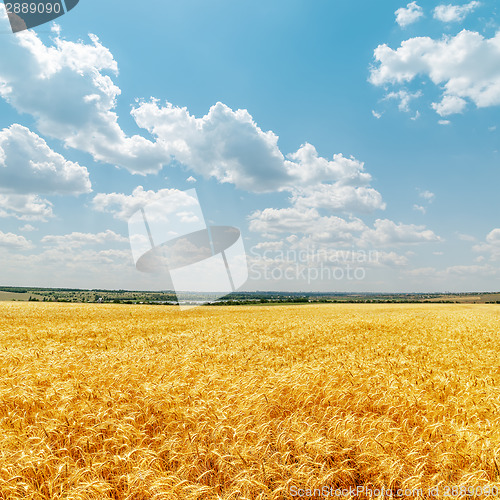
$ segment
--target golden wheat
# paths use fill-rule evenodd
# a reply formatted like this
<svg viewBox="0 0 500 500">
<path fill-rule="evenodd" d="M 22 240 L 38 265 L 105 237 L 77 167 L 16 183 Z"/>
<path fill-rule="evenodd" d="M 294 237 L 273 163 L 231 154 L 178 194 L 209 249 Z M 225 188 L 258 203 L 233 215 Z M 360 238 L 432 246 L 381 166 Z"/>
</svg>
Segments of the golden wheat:
<svg viewBox="0 0 500 500">
<path fill-rule="evenodd" d="M 314 489 L 329 488 L 329 492 L 358 487 L 358 498 L 370 498 L 376 488 L 417 490 L 413 496 L 430 497 L 429 488 L 441 488 L 433 498 L 445 497 L 447 487 L 475 489 L 471 497 L 481 497 L 486 487 L 500 487 L 500 310 L 498 306 L 428 305 L 330 305 L 246 307 L 205 307 L 183 312 L 170 307 L 146 306 L 0 303 L 0 499 L 285 499 L 314 494 Z"/>
</svg>

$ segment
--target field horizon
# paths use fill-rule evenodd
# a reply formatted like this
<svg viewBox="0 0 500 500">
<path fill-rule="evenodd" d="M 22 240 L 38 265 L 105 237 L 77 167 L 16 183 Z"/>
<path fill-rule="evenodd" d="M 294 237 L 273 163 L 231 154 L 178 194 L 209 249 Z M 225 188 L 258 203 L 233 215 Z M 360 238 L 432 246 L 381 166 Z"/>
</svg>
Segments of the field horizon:
<svg viewBox="0 0 500 500">
<path fill-rule="evenodd" d="M 218 305 L 244 305 L 256 303 L 336 303 L 340 302 L 353 303 L 389 303 L 393 302 L 416 303 L 500 303 L 500 292 L 469 291 L 452 293 L 448 292 L 337 292 L 306 292 L 255 291 L 251 292 L 235 292 L 213 300 L 213 294 L 193 292 L 190 296 L 193 303 L 214 303 Z M 86 303 L 99 302 L 136 304 L 151 303 L 173 305 L 177 305 L 177 297 L 173 290 L 158 291 L 109 289 L 47 288 L 0 286 L 0 301 L 49 301 Z"/>
</svg>

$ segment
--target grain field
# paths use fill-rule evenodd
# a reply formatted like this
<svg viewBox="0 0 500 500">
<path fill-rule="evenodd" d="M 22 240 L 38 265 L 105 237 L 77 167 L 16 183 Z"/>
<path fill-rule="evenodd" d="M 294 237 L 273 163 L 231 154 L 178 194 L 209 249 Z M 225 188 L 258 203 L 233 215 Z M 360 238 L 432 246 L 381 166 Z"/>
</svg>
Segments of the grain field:
<svg viewBox="0 0 500 500">
<path fill-rule="evenodd" d="M 500 484 L 500 305 L 323 305 L 232 307 L 204 307 L 185 312 L 166 306 L 101 305 L 3 302 L 0 307 L 0 499 L 230 500 L 347 497 L 367 498 L 395 496 L 438 498 L 467 493 L 471 499 L 491 495 Z"/>
</svg>

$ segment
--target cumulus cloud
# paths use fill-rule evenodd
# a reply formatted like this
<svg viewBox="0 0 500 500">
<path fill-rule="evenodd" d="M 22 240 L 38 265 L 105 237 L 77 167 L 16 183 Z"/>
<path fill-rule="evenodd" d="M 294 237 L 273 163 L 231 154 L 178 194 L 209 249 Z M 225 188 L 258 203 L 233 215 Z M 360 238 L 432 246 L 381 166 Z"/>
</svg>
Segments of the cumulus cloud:
<svg viewBox="0 0 500 500">
<path fill-rule="evenodd" d="M 427 202 L 432 203 L 435 198 L 435 193 L 432 192 L 428 190 L 424 190 L 419 192 L 419 197 L 420 197 L 426 200 Z"/>
<path fill-rule="evenodd" d="M 1 194 L 0 195 L 0 217 L 14 217 L 20 220 L 29 221 L 45 221 L 53 216 L 52 203 L 36 195 Z"/>
<path fill-rule="evenodd" d="M 313 241 L 330 241 L 347 245 L 356 244 L 360 246 L 370 246 L 384 247 L 405 244 L 436 242 L 442 241 L 440 237 L 424 226 L 408 225 L 385 219 L 377 219 L 372 229 L 360 219 L 352 217 L 346 220 L 335 216 L 322 216 L 316 209 L 302 210 L 295 207 L 281 209 L 273 209 L 269 208 L 261 211 L 255 211 L 249 218 L 249 229 L 270 238 L 285 234 L 298 234 L 307 235 Z"/>
<path fill-rule="evenodd" d="M 344 186 L 337 184 L 321 184 L 305 188 L 298 188 L 294 190 L 291 200 L 295 207 L 300 208 L 312 208 L 325 209 L 340 212 L 367 213 L 377 210 L 383 210 L 387 207 L 383 201 L 380 193 L 374 189 L 365 187 Z"/>
<path fill-rule="evenodd" d="M 30 224 L 26 224 L 19 228 L 20 231 L 25 232 L 32 232 L 37 230 L 37 228 Z"/>
<path fill-rule="evenodd" d="M 27 250 L 33 248 L 32 242 L 28 240 L 23 236 L 18 235 L 11 233 L 5 233 L 0 230 L 0 247 L 16 250 Z"/>
<path fill-rule="evenodd" d="M 365 172 L 363 163 L 353 158 L 347 158 L 340 154 L 334 155 L 332 160 L 328 160 L 319 156 L 314 146 L 306 143 L 296 152 L 287 156 L 286 166 L 291 183 L 286 189 L 290 191 L 292 204 L 300 208 L 318 208 L 339 212 L 360 212 L 365 213 L 377 210 L 384 210 L 386 206 L 380 193 L 373 188 L 369 187 L 372 178 L 370 174 Z"/>
<path fill-rule="evenodd" d="M 377 254 L 377 262 L 380 264 L 390 266 L 399 266 L 397 267 L 407 266 L 409 262 L 408 258 L 393 251 L 390 252 L 380 251 Z"/>
<path fill-rule="evenodd" d="M 96 211 L 108 213 L 112 214 L 116 219 L 128 220 L 135 212 L 149 204 L 156 201 L 162 200 L 162 208 L 168 211 L 170 206 L 171 212 L 179 214 L 183 209 L 197 207 L 197 200 L 185 192 L 175 189 L 162 189 L 158 191 L 148 190 L 144 190 L 143 186 L 139 186 L 133 190 L 132 194 L 128 195 L 121 193 L 100 193 L 95 196 L 92 202 L 92 206 Z"/>
<path fill-rule="evenodd" d="M 367 229 L 362 236 L 364 240 L 376 246 L 389 246 L 403 244 L 411 244 L 433 242 L 438 242 L 443 240 L 431 230 L 419 225 L 396 223 L 387 219 L 377 219 L 374 224 L 374 228 Z"/>
<path fill-rule="evenodd" d="M 363 221 L 357 218 L 346 220 L 336 216 L 321 216 L 319 212 L 314 208 L 308 209 L 301 209 L 294 207 L 280 209 L 268 208 L 256 211 L 249 216 L 249 227 L 250 231 L 258 232 L 267 237 L 274 237 L 288 233 L 297 233 L 306 234 L 318 241 L 329 241 L 350 242 L 354 241 L 354 234 L 363 231 L 366 227 Z"/>
<path fill-rule="evenodd" d="M 500 105 L 500 31 L 493 38 L 487 38 L 476 32 L 464 30 L 453 37 L 444 37 L 438 41 L 428 37 L 415 37 L 402 42 L 400 47 L 394 50 L 385 44 L 378 46 L 374 52 L 376 64 L 371 68 L 370 83 L 379 86 L 390 84 L 401 85 L 410 82 L 418 76 L 428 77 L 433 83 L 443 89 L 442 99 L 432 105 L 440 116 L 463 112 L 468 101 L 472 101 L 479 108 Z"/>
<path fill-rule="evenodd" d="M 43 237 L 41 241 L 42 244 L 52 246 L 56 246 L 76 248 L 88 245 L 100 245 L 114 243 L 127 243 L 128 239 L 108 229 L 107 231 L 99 233 L 88 233 L 74 232 L 70 234 L 62 235 L 48 235 Z"/>
<path fill-rule="evenodd" d="M 138 125 L 157 137 L 165 152 L 194 171 L 206 177 L 214 177 L 221 182 L 230 182 L 243 189 L 255 191 L 275 190 L 287 182 L 287 174 L 284 168 L 284 157 L 278 147 L 278 137 L 271 131 L 263 132 L 246 109 L 234 111 L 220 102 L 211 107 L 205 116 L 198 118 L 190 114 L 187 108 L 178 108 L 167 102 L 165 106 L 161 106 L 157 100 L 143 102 L 131 112 Z"/>
<path fill-rule="evenodd" d="M 472 276 L 480 276 L 487 277 L 496 276 L 500 274 L 500 269 L 493 267 L 489 265 L 457 265 L 448 267 L 442 274 L 448 275 L 452 277 L 469 279 Z"/>
<path fill-rule="evenodd" d="M 51 45 L 45 45 L 34 31 L 25 31 L 14 36 L 1 37 L 0 42 L 0 96 L 20 112 L 34 116 L 39 131 L 46 136 L 60 139 L 67 146 L 91 153 L 96 160 L 122 166 L 134 172 L 157 172 L 166 160 L 164 153 L 158 145 L 138 135 L 128 137 L 119 126 L 115 107 L 117 98 L 121 92 L 110 77 L 118 72 L 117 64 L 109 50 L 101 44 L 96 36 L 90 34 L 90 43 L 68 41 L 56 36 Z M 8 30 L 8 20 L 3 8 L 0 13 L 0 29 Z"/>
<path fill-rule="evenodd" d="M 20 125 L 15 124 L 0 131 L 0 193 L 29 194 L 68 194 L 75 195 L 91 192 L 91 184 L 87 169 L 79 164 L 67 160 L 61 155 L 51 150 L 45 141 L 27 128 Z"/>
<path fill-rule="evenodd" d="M 384 99 L 393 99 L 399 101 L 398 106 L 399 110 L 405 112 L 410 112 L 410 102 L 414 99 L 419 97 L 423 94 L 419 91 L 412 93 L 405 90 L 401 90 L 397 92 L 391 92 L 386 95 Z M 415 119 L 419 118 L 416 114 Z"/>
<path fill-rule="evenodd" d="M 424 15 L 422 8 L 418 5 L 416 1 L 412 1 L 405 7 L 400 8 L 395 11 L 396 19 L 397 24 L 403 28 L 419 20 Z"/>
<path fill-rule="evenodd" d="M 79 164 L 67 160 L 61 155 L 53 151 L 42 138 L 25 127 L 15 124 L 0 131 L 0 217 L 16 217 L 22 220 L 37 220 L 44 221 L 53 216 L 51 203 L 39 195 L 76 195 L 91 192 L 91 184 L 87 169 Z"/>
<path fill-rule="evenodd" d="M 500 260 L 500 228 L 496 228 L 489 232 L 485 239 L 485 241 L 473 246 L 473 251 L 484 254 L 489 254 L 490 260 L 495 261 Z"/>
<path fill-rule="evenodd" d="M 353 158 L 347 158 L 340 154 L 335 154 L 332 160 L 320 157 L 313 145 L 305 143 L 295 152 L 284 156 L 278 146 L 278 137 L 271 131 L 264 132 L 255 122 L 247 110 L 234 111 L 220 102 L 210 108 L 207 114 L 199 118 L 192 116 L 186 108 L 175 107 L 170 102 L 163 106 L 156 100 L 141 103 L 132 113 L 139 126 L 145 129 L 158 138 L 167 153 L 205 178 L 214 177 L 222 183 L 231 183 L 241 189 L 258 192 L 282 190 L 294 190 L 297 185 L 306 186 L 317 185 L 323 182 L 337 182 L 343 185 L 367 185 L 372 177 L 365 172 L 363 163 Z"/>
<path fill-rule="evenodd" d="M 427 284 L 432 280 L 443 281 L 450 278 L 454 280 L 458 279 L 467 280 L 470 287 L 470 279 L 476 277 L 487 277 L 498 276 L 500 273 L 500 269 L 487 264 L 482 265 L 460 265 L 450 266 L 444 269 L 440 270 L 433 267 L 427 267 L 417 268 L 405 271 L 404 274 L 412 277 L 423 278 Z"/>
<path fill-rule="evenodd" d="M 319 156 L 315 147 L 308 143 L 306 143 L 300 147 L 298 151 L 287 156 L 286 169 L 288 172 L 288 185 L 291 187 L 299 183 L 303 185 L 311 185 L 326 181 L 330 182 L 334 181 L 340 183 L 341 185 L 364 186 L 368 185 L 371 180 L 371 175 L 364 171 L 364 164 L 354 158 L 347 158 L 340 154 L 333 155 L 333 160 L 329 160 Z"/>
<path fill-rule="evenodd" d="M 472 12 L 481 5 L 479 1 L 472 1 L 467 4 L 462 5 L 444 4 L 438 5 L 434 10 L 434 18 L 446 23 L 456 22 L 460 22 L 464 20 L 466 16 Z"/>
<path fill-rule="evenodd" d="M 486 240 L 488 243 L 493 244 L 500 246 L 500 230 L 499 228 L 495 228 L 487 235 Z"/>
<path fill-rule="evenodd" d="M 427 204 L 427 205 L 431 204 L 434 200 L 435 198 L 435 194 L 427 190 L 422 191 L 418 189 L 417 189 L 420 198 L 422 198 Z M 427 207 L 423 205 L 418 204 L 414 204 L 413 209 L 422 213 L 422 214 L 426 214 L 427 210 Z"/>
<path fill-rule="evenodd" d="M 265 241 L 257 244 L 254 248 L 257 250 L 262 250 L 265 252 L 276 252 L 282 249 L 284 245 L 284 241 Z"/>
<path fill-rule="evenodd" d="M 168 288 L 171 283 L 166 282 L 165 277 L 158 278 L 154 276 L 137 273 L 129 250 L 123 249 L 100 249 L 57 246 L 51 246 L 40 252 L 20 252 L 14 249 L 0 247 L 0 256 L 5 266 L 2 273 L 6 280 L 13 282 L 20 279 L 30 283 L 34 286 L 80 288 L 141 289 L 158 290 Z"/>
<path fill-rule="evenodd" d="M 448 115 L 461 113 L 465 110 L 467 103 L 463 98 L 457 96 L 451 95 L 444 95 L 440 103 L 432 103 L 431 106 L 439 115 L 443 117 Z"/>
<path fill-rule="evenodd" d="M 379 192 L 370 186 L 371 175 L 364 171 L 364 164 L 353 158 L 347 158 L 340 154 L 334 155 L 331 161 L 319 156 L 314 146 L 305 143 L 297 152 L 289 155 L 283 161 L 278 191 L 288 191 L 293 205 L 301 209 L 316 208 L 339 212 L 357 212 L 366 213 L 385 209 L 385 205 Z M 119 218 L 126 219 L 140 207 L 166 196 L 171 197 L 175 192 L 177 196 L 183 196 L 176 190 L 145 191 L 140 185 L 130 196 L 120 193 L 100 193 L 94 198 L 93 205 L 96 210 L 112 212 Z M 269 180 L 273 186 L 274 180 L 265 178 L 264 173 L 256 173 L 250 170 L 236 168 L 239 185 L 244 184 L 248 189 L 259 190 L 269 190 Z M 224 175 L 219 179 L 223 181 Z"/>
<path fill-rule="evenodd" d="M 458 239 L 459 239 L 462 241 L 467 241 L 472 242 L 476 241 L 476 239 L 475 237 L 471 235 L 458 232 L 457 235 Z"/>
</svg>

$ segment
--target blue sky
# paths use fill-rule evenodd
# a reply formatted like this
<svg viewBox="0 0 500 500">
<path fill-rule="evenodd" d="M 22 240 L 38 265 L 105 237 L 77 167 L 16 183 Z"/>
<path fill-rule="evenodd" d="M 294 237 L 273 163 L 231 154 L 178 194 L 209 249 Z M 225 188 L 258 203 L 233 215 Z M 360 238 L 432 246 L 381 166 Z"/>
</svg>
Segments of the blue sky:
<svg viewBox="0 0 500 500">
<path fill-rule="evenodd" d="M 227 1 L 145 2 L 138 4 L 81 0 L 78 6 L 53 24 L 17 34 L 9 33 L 6 15 L 0 14 L 0 269 L 1 285 L 169 289 L 165 276 L 144 275 L 135 269 L 128 239 L 127 219 L 143 204 L 196 187 L 207 223 L 240 227 L 248 255 L 249 275 L 246 290 L 379 291 L 498 291 L 500 249 L 499 184 L 500 23 L 494 2 L 443 3 L 437 2 Z"/>
</svg>

